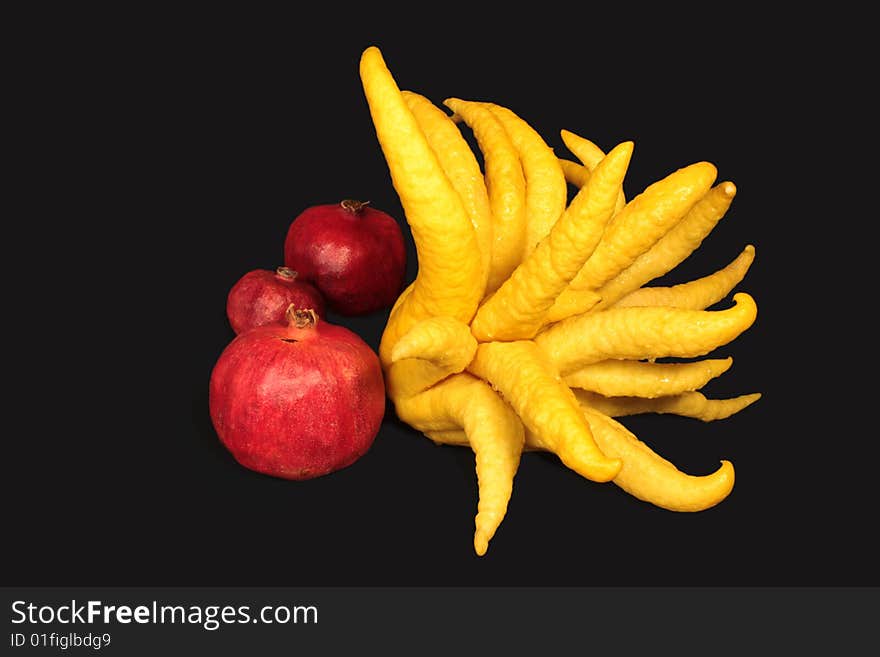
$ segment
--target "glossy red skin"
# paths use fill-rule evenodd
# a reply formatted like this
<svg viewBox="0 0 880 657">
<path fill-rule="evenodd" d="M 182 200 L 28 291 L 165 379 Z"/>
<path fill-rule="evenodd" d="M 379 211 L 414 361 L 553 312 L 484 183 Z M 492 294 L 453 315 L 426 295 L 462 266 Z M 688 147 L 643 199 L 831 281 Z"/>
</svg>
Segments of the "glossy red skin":
<svg viewBox="0 0 880 657">
<path fill-rule="evenodd" d="M 314 284 L 324 297 L 330 309 L 342 315 L 362 315 L 391 306 L 402 290 L 405 274 L 406 254 L 403 236 L 398 223 L 387 213 L 365 206 L 356 212 L 351 212 L 338 203 L 314 206 L 305 210 L 291 222 L 284 244 L 284 260 L 286 266 L 298 271 L 301 278 Z"/>
<path fill-rule="evenodd" d="M 236 337 L 221 354 L 211 374 L 209 392 L 210 415 L 219 438 L 240 464 L 254 471 L 285 479 L 302 480 L 323 476 L 352 464 L 368 451 L 378 432 L 385 411 L 385 396 L 381 367 L 377 356 L 361 338 L 346 328 L 319 321 L 315 327 L 299 329 L 278 323 L 255 328 Z"/>
<path fill-rule="evenodd" d="M 313 309 L 319 317 L 325 317 L 325 302 L 319 291 L 312 285 L 300 279 L 298 275 L 292 280 L 286 279 L 274 271 L 259 269 L 248 272 L 233 285 L 227 297 L 226 313 L 231 327 L 237 335 L 252 328 L 274 322 L 284 321 L 286 311 L 292 303 L 299 309 Z"/>
</svg>

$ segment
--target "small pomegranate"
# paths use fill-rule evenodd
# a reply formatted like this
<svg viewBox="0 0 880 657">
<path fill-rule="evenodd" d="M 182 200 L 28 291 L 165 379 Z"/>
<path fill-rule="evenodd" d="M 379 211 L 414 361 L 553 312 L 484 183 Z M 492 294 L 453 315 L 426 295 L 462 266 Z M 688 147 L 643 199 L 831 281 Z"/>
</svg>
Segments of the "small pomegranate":
<svg viewBox="0 0 880 657">
<path fill-rule="evenodd" d="M 284 265 L 298 271 L 302 279 L 314 284 L 324 297 L 330 309 L 342 315 L 363 315 L 392 305 L 403 288 L 407 255 L 400 225 L 388 214 L 368 206 L 367 202 L 345 200 L 340 203 L 313 206 L 300 213 L 291 223 L 284 244 Z"/>
<path fill-rule="evenodd" d="M 297 272 L 287 267 L 278 267 L 274 272 L 262 269 L 253 270 L 247 273 L 235 283 L 228 294 L 226 310 L 229 323 L 236 334 L 242 333 L 252 328 L 273 322 L 284 321 L 287 308 L 292 304 L 301 309 L 313 309 L 319 317 L 325 317 L 325 305 L 322 296 L 314 286 L 299 279 Z"/>
<path fill-rule="evenodd" d="M 287 323 L 267 324 L 238 335 L 224 350 L 212 370 L 209 389 L 209 407 L 211 419 L 220 440 L 241 465 L 254 471 L 286 479 L 303 480 L 322 476 L 350 465 L 368 451 L 378 432 L 385 411 L 385 393 L 378 355 L 357 335 L 345 327 L 321 321 L 312 309 L 302 310 L 290 305 L 286 314 Z"/>
</svg>

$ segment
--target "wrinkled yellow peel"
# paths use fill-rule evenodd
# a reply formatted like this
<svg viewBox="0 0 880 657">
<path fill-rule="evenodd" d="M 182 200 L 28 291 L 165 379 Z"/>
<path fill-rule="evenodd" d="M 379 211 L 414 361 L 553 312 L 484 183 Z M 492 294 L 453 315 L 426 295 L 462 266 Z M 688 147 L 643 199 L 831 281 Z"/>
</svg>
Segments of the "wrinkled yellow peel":
<svg viewBox="0 0 880 657">
<path fill-rule="evenodd" d="M 575 394 L 581 406 L 587 406 L 614 418 L 630 415 L 649 413 L 672 414 L 701 420 L 707 422 L 726 418 L 746 408 L 761 397 L 760 393 L 747 394 L 727 399 L 708 399 L 700 391 L 689 391 L 677 394 L 646 399 L 632 396 L 608 397 L 590 391 L 576 390 Z"/>
<path fill-rule="evenodd" d="M 587 365 L 567 375 L 564 380 L 569 387 L 595 392 L 607 397 L 628 396 L 650 399 L 663 396 L 669 396 L 700 389 L 709 381 L 727 371 L 732 364 L 732 358 L 722 359 L 707 359 L 684 363 L 662 363 L 633 360 L 606 360 Z"/>
<path fill-rule="evenodd" d="M 677 469 L 613 418 L 640 413 L 676 414 L 708 422 L 730 417 L 760 399 L 759 393 L 709 400 L 699 389 L 731 367 L 731 357 L 682 362 L 655 362 L 665 358 L 699 358 L 732 341 L 755 322 L 758 309 L 752 296 L 739 291 L 727 307 L 709 311 L 743 280 L 755 256 L 750 244 L 734 262 L 706 277 L 671 287 L 648 287 L 646 283 L 670 271 L 697 248 L 727 211 L 737 190 L 731 181 L 714 185 L 717 170 L 710 162 L 697 162 L 674 171 L 627 202 L 622 184 L 632 153 L 632 142 L 625 142 L 606 154 L 591 141 L 563 129 L 562 140 L 579 162 L 559 158 L 523 119 L 499 104 L 450 98 L 444 101 L 452 117 L 417 92 L 400 92 L 377 47 L 369 47 L 361 58 L 361 77 L 376 133 L 416 245 L 420 271 L 392 308 L 378 349 L 388 394 L 400 419 L 438 444 L 468 446 L 474 451 L 479 495 L 473 540 L 475 554 L 484 555 L 507 511 L 522 451 L 545 450 L 556 454 L 564 465 L 595 482 L 612 482 L 640 500 L 674 511 L 703 511 L 721 502 L 732 491 L 735 471 L 728 460 L 710 475 L 691 475 Z M 457 123 L 469 126 L 483 158 L 475 157 Z M 569 203 L 567 183 L 577 188 Z"/>
<path fill-rule="evenodd" d="M 639 306 L 661 306 L 699 310 L 704 309 L 724 299 L 745 276 L 755 257 L 755 248 L 749 244 L 738 257 L 728 265 L 712 274 L 696 280 L 669 287 L 642 287 L 628 294 L 612 305 L 617 308 Z"/>
<path fill-rule="evenodd" d="M 738 293 L 733 297 L 734 305 L 724 310 L 710 311 L 663 307 L 637 307 L 613 308 L 603 312 L 589 313 L 561 321 L 537 336 L 534 341 L 545 353 L 562 374 L 566 375 L 586 365 L 608 359 L 642 359 L 672 357 L 689 358 L 702 356 L 722 345 L 727 344 L 751 326 L 757 315 L 757 307 L 752 297 L 746 293 Z"/>
</svg>

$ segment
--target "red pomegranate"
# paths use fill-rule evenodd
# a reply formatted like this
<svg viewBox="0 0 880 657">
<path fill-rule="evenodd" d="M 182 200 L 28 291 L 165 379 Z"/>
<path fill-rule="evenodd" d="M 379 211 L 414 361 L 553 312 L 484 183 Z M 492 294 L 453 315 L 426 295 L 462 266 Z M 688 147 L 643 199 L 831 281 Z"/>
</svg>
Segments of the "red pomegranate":
<svg viewBox="0 0 880 657">
<path fill-rule="evenodd" d="M 287 479 L 302 480 L 325 475 L 350 465 L 368 451 L 377 434 L 385 411 L 385 396 L 382 373 L 377 355 L 358 335 L 344 327 L 319 320 L 314 311 L 298 309 L 291 305 L 287 312 L 287 323 L 267 324 L 238 335 L 222 352 L 211 374 L 209 392 L 209 410 L 218 437 L 241 465 L 258 472 Z"/>
<path fill-rule="evenodd" d="M 290 225 L 284 244 L 284 257 L 285 265 L 298 271 L 301 278 L 314 284 L 324 297 L 330 309 L 342 315 L 362 315 L 391 306 L 401 291 L 404 283 L 406 259 L 404 240 L 400 226 L 389 214 L 370 207 L 366 202 L 346 200 L 340 203 L 312 206 L 297 216 Z"/>
<path fill-rule="evenodd" d="M 315 287 L 299 279 L 297 272 L 287 267 L 278 267 L 274 272 L 262 269 L 253 270 L 247 273 L 235 283 L 228 294 L 226 310 L 229 323 L 236 334 L 242 333 L 252 328 L 273 322 L 284 321 L 287 308 L 292 304 L 301 309 L 313 309 L 319 317 L 325 317 L 325 307 L 323 298 Z"/>
</svg>

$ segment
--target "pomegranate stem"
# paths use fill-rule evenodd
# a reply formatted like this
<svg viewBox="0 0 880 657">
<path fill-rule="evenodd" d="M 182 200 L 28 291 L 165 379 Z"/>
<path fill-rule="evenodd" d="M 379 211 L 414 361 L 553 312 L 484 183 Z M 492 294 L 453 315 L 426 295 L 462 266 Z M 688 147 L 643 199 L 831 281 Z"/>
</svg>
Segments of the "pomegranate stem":
<svg viewBox="0 0 880 657">
<path fill-rule="evenodd" d="M 294 326 L 300 329 L 310 327 L 314 327 L 318 321 L 318 316 L 314 309 L 298 309 L 295 304 L 290 304 L 286 311 L 286 318 L 289 324 Z"/>
<path fill-rule="evenodd" d="M 298 275 L 298 272 L 289 268 L 285 266 L 281 266 L 276 269 L 276 275 L 286 280 L 290 281 L 295 280 Z"/>
<path fill-rule="evenodd" d="M 355 214 L 359 212 L 366 206 L 371 202 L 367 201 L 361 201 L 349 199 L 341 201 L 341 206 L 347 211 Z"/>
</svg>

